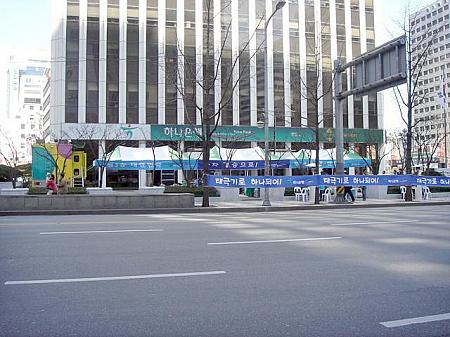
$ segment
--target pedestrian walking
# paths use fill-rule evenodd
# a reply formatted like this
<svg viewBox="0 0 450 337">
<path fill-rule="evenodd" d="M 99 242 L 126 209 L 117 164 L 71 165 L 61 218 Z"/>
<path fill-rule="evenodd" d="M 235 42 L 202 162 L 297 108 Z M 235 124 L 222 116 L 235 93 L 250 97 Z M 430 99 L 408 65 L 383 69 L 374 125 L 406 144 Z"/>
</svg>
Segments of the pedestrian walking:
<svg viewBox="0 0 450 337">
<path fill-rule="evenodd" d="M 355 202 L 355 198 L 352 191 L 352 186 L 345 186 L 344 189 L 344 200 L 348 194 L 349 195 L 351 199 L 352 204 L 353 203 Z"/>
<path fill-rule="evenodd" d="M 47 188 L 47 195 L 57 194 L 58 188 L 55 181 L 55 177 L 52 173 L 48 178 L 46 186 Z"/>
<path fill-rule="evenodd" d="M 68 184 L 66 178 L 65 180 L 65 175 L 66 174 L 62 173 L 60 174 L 60 178 L 58 186 L 58 194 L 67 194 L 68 192 Z"/>
<path fill-rule="evenodd" d="M 361 185 L 361 189 L 363 201 L 366 201 L 367 197 L 367 186 L 363 185 L 362 187 Z M 364 170 L 363 173 L 363 175 L 368 175 L 368 174 L 367 170 Z"/>
</svg>

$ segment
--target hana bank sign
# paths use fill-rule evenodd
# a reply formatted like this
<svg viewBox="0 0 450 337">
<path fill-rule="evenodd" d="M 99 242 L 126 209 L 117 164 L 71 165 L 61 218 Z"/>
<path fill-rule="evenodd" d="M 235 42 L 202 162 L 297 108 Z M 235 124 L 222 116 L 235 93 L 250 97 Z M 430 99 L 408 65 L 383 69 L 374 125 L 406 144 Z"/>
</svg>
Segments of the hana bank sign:
<svg viewBox="0 0 450 337">
<path fill-rule="evenodd" d="M 151 135 L 152 133 L 152 139 L 156 138 L 162 140 L 198 140 L 200 139 L 199 135 L 201 135 L 202 131 L 201 127 L 179 126 L 174 126 L 168 125 L 162 127 L 162 129 L 158 126 L 152 126 Z"/>
<path fill-rule="evenodd" d="M 181 141 L 197 141 L 201 140 L 202 130 L 202 126 L 164 125 L 151 125 L 151 140 L 158 140 Z M 257 127 L 240 127 L 218 126 L 212 136 L 212 140 L 237 141 L 247 141 L 263 139 L 262 133 Z"/>
</svg>

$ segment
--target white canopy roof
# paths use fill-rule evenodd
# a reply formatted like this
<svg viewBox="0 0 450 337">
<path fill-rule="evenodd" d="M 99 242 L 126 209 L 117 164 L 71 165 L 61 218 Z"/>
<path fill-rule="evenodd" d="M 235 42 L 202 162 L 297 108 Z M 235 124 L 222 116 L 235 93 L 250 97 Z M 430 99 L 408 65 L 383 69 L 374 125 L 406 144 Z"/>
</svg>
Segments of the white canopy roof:
<svg viewBox="0 0 450 337">
<path fill-rule="evenodd" d="M 174 151 L 168 146 L 155 147 L 154 150 L 151 148 L 140 148 L 132 147 L 118 146 L 113 152 L 110 158 L 111 161 L 148 161 L 159 160 L 172 160 L 172 155 Z"/>
</svg>

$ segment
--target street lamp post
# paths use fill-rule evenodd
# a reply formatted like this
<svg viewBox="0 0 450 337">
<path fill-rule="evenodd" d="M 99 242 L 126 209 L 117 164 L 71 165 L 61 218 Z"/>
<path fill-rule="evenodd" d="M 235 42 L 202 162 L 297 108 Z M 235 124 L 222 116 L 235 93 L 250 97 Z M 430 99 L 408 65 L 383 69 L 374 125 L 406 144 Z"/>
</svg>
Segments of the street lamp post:
<svg viewBox="0 0 450 337">
<path fill-rule="evenodd" d="M 264 46 L 264 54 L 265 56 L 264 60 L 265 78 L 265 101 L 264 106 L 265 110 L 264 115 L 264 135 L 265 155 L 265 159 L 264 174 L 266 177 L 270 175 L 269 168 L 269 131 L 268 96 L 268 69 L 267 39 L 267 31 L 268 25 L 270 21 L 279 9 L 280 10 L 286 3 L 286 1 L 279 1 L 276 5 L 275 9 L 268 19 L 265 22 L 264 31 L 265 35 Z M 271 206 L 269 195 L 269 189 L 266 187 L 264 187 L 264 197 L 263 201 L 262 206 Z"/>
</svg>

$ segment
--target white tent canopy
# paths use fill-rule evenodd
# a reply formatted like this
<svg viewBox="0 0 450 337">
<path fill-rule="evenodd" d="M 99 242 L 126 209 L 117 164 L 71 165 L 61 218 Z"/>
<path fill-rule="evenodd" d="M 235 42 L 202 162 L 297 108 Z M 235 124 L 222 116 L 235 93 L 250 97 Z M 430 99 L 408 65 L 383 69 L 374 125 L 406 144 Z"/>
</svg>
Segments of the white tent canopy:
<svg viewBox="0 0 450 337">
<path fill-rule="evenodd" d="M 107 168 L 120 169 L 137 169 L 143 170 L 147 169 L 176 170 L 182 168 L 197 169 L 201 168 L 202 152 L 179 152 L 166 145 L 153 148 L 140 148 L 119 146 L 114 150 L 106 163 Z M 220 148 L 216 146 L 210 150 L 210 162 L 233 163 L 232 167 L 235 169 L 241 168 L 254 169 L 260 169 L 264 161 L 264 150 L 259 147 L 242 149 L 236 149 Z M 287 151 L 283 152 L 270 153 L 271 164 L 282 168 L 306 166 L 311 167 L 315 160 L 315 151 L 302 150 L 292 153 Z M 344 156 L 344 163 L 346 167 L 364 167 L 370 165 L 370 159 L 364 158 L 352 151 L 347 151 Z M 325 150 L 321 149 L 319 154 L 320 162 L 320 166 L 324 168 L 335 168 L 336 150 L 332 149 Z M 97 160 L 93 164 L 100 167 L 103 161 Z M 221 166 L 215 166 L 216 168 L 223 167 Z M 255 164 L 259 162 L 259 166 Z"/>
<path fill-rule="evenodd" d="M 141 161 L 164 160 L 172 160 L 175 151 L 168 146 L 155 147 L 154 149 L 150 148 L 139 148 L 122 146 L 118 146 L 111 155 L 110 160 L 113 161 Z"/>
</svg>

